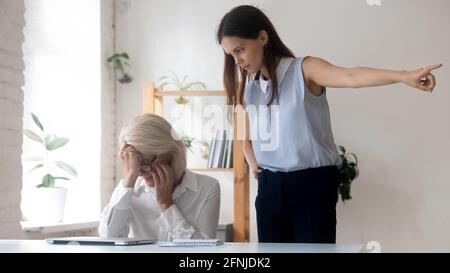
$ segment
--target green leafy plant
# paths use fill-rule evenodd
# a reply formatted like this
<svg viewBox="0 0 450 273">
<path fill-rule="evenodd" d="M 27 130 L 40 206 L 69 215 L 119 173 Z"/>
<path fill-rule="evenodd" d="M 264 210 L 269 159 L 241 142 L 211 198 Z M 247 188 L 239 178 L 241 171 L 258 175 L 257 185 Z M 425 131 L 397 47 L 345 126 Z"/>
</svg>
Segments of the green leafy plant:
<svg viewBox="0 0 450 273">
<path fill-rule="evenodd" d="M 194 89 L 192 88 L 197 88 L 201 89 L 206 90 L 206 86 L 203 82 L 197 81 L 189 81 L 187 80 L 189 76 L 185 75 L 180 81 L 180 78 L 173 72 L 171 72 L 171 75 L 161 77 L 155 82 L 158 82 L 163 81 L 159 84 L 159 88 L 162 89 L 167 85 L 171 85 L 181 91 L 186 91 Z M 183 105 L 188 103 L 189 102 L 185 97 L 181 96 L 175 99 L 175 100 L 177 104 L 181 104 Z"/>
<path fill-rule="evenodd" d="M 69 139 L 65 137 L 59 137 L 54 134 L 48 134 L 44 129 L 43 125 L 35 114 L 31 113 L 31 116 L 36 126 L 39 128 L 39 132 L 37 133 L 32 130 L 28 129 L 24 129 L 24 135 L 30 139 L 38 143 L 42 146 L 43 155 L 35 156 L 24 156 L 23 159 L 25 161 L 35 162 L 35 166 L 29 171 L 30 173 L 34 171 L 39 169 L 44 168 L 46 174 L 42 178 L 42 182 L 36 187 L 43 187 L 48 188 L 55 187 L 56 180 L 70 180 L 70 178 L 61 176 L 55 176 L 49 173 L 50 168 L 52 164 L 63 170 L 71 176 L 73 177 L 77 177 L 77 173 L 76 169 L 72 166 L 62 161 L 51 161 L 49 158 L 49 153 L 66 145 L 69 141 Z"/>
<path fill-rule="evenodd" d="M 117 71 L 119 71 L 121 75 L 119 79 L 117 80 L 121 83 L 128 83 L 132 81 L 133 79 L 131 75 L 130 74 L 129 69 L 130 65 L 127 61 L 130 59 L 128 54 L 125 52 L 121 52 L 123 53 L 116 53 L 111 56 L 107 59 L 107 62 L 113 65 L 113 68 Z"/>
<path fill-rule="evenodd" d="M 359 174 L 358 167 L 358 161 L 356 155 L 353 153 L 346 153 L 346 149 L 342 146 L 338 146 L 338 150 L 340 155 L 342 159 L 342 164 L 338 168 L 338 176 L 339 184 L 338 191 L 341 197 L 341 200 L 344 202 L 351 199 L 351 185 L 353 181 L 357 178 Z"/>
<path fill-rule="evenodd" d="M 193 152 L 192 149 L 192 144 L 195 139 L 195 138 L 190 137 L 183 133 L 181 136 L 181 141 L 182 139 L 183 143 L 188 150 L 192 152 Z"/>
<path fill-rule="evenodd" d="M 201 156 L 202 158 L 207 160 L 209 155 L 209 144 L 207 140 L 202 140 L 200 141 L 201 147 Z"/>
</svg>

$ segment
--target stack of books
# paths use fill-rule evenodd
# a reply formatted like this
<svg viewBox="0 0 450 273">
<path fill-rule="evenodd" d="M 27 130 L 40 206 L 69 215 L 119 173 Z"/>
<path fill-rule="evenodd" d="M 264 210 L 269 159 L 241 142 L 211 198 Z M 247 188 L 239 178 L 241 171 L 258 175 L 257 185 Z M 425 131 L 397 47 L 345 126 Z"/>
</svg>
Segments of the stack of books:
<svg viewBox="0 0 450 273">
<path fill-rule="evenodd" d="M 233 140 L 231 131 L 227 132 L 227 130 L 217 130 L 215 136 L 211 141 L 209 147 L 209 154 L 207 166 L 209 168 L 232 168 L 232 152 L 233 148 L 232 146 Z"/>
</svg>

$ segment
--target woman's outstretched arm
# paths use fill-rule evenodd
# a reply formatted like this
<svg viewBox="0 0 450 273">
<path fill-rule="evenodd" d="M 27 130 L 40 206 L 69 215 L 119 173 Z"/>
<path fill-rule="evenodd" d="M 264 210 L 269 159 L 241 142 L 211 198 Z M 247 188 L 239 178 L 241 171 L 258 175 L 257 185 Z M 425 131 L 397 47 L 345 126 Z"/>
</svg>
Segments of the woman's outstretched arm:
<svg viewBox="0 0 450 273">
<path fill-rule="evenodd" d="M 372 87 L 400 83 L 428 92 L 432 92 L 436 84 L 435 76 L 430 72 L 442 66 L 442 64 L 430 65 L 424 68 L 409 71 L 405 70 L 389 70 L 363 67 L 347 68 L 336 66 L 320 58 L 314 57 L 306 57 L 302 63 L 302 67 L 306 84 L 315 84 L 319 86 L 338 88 L 349 88 Z"/>
</svg>

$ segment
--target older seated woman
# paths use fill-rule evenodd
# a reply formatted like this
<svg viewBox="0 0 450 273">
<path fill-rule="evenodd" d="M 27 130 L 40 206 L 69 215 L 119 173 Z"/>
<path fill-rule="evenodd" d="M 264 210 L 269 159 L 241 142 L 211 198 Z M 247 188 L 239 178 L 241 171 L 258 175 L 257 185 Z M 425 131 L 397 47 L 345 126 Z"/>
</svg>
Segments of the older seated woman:
<svg viewBox="0 0 450 273">
<path fill-rule="evenodd" d="M 122 178 L 113 193 L 110 201 L 102 212 L 99 229 L 100 236 L 105 238 L 112 237 L 128 237 L 155 238 L 161 241 L 168 241 L 181 238 L 215 238 L 219 218 L 220 198 L 220 187 L 217 180 L 208 176 L 194 173 L 186 169 L 186 150 L 184 145 L 170 125 L 166 120 L 159 116 L 151 114 L 143 114 L 132 119 L 121 131 L 119 139 L 121 143 L 120 156 L 124 172 Z"/>
</svg>

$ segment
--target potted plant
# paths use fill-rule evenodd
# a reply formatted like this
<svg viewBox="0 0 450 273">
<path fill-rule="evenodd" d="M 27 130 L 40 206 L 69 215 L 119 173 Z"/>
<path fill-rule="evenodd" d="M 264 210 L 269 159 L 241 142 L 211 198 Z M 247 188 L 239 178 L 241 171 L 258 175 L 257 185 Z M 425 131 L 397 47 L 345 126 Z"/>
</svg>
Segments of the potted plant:
<svg viewBox="0 0 450 273">
<path fill-rule="evenodd" d="M 159 86 L 160 89 L 162 89 L 167 85 L 171 85 L 181 91 L 186 91 L 194 89 L 192 88 L 197 88 L 201 89 L 206 90 L 206 86 L 203 82 L 197 81 L 192 81 L 192 82 L 187 80 L 189 76 L 185 75 L 180 81 L 180 78 L 173 72 L 171 72 L 171 75 L 167 76 L 160 77 L 156 82 L 163 81 Z M 175 101 L 178 104 L 186 105 L 189 101 L 185 98 L 181 96 L 175 99 Z"/>
<path fill-rule="evenodd" d="M 120 78 L 119 76 L 118 80 L 120 83 L 128 83 L 132 81 L 133 79 L 131 72 L 130 66 L 127 61 L 130 59 L 128 54 L 125 52 L 121 52 L 123 53 L 116 53 L 109 57 L 107 60 L 108 63 L 112 64 L 114 69 L 120 73 Z"/>
<path fill-rule="evenodd" d="M 60 176 L 53 173 L 54 169 L 59 169 L 63 171 L 71 177 L 77 177 L 77 172 L 74 167 L 62 161 L 56 161 L 52 160 L 51 153 L 56 150 L 66 145 L 70 140 L 65 137 L 58 137 L 57 135 L 48 133 L 36 115 L 31 113 L 32 120 L 39 130 L 38 133 L 30 129 L 25 129 L 23 133 L 29 139 L 40 145 L 42 154 L 33 156 L 23 156 L 23 161 L 32 162 L 34 166 L 30 169 L 29 173 L 41 170 L 43 174 L 40 183 L 36 185 L 35 189 L 29 192 L 29 195 L 24 198 L 23 210 L 24 214 L 24 220 L 42 222 L 59 222 L 63 219 L 67 189 L 62 187 L 57 187 L 55 184 L 57 180 L 71 180 L 66 176 Z"/>
<path fill-rule="evenodd" d="M 346 149 L 342 146 L 338 146 L 338 150 L 340 155 L 342 159 L 342 164 L 338 166 L 338 179 L 339 183 L 338 190 L 338 194 L 340 194 L 342 202 L 344 202 L 351 199 L 351 185 L 353 181 L 357 178 L 359 174 L 358 167 L 358 163 L 356 155 L 353 153 L 346 153 Z"/>
<path fill-rule="evenodd" d="M 181 139 L 183 142 L 186 148 L 187 149 L 191 152 L 193 152 L 192 149 L 192 142 L 193 142 L 195 138 L 191 137 L 190 137 L 187 135 L 183 133 L 182 132 Z"/>
<path fill-rule="evenodd" d="M 202 159 L 207 160 L 208 160 L 209 154 L 209 144 L 207 140 L 204 139 L 200 141 L 201 147 L 201 151 L 200 149 Z"/>
</svg>

